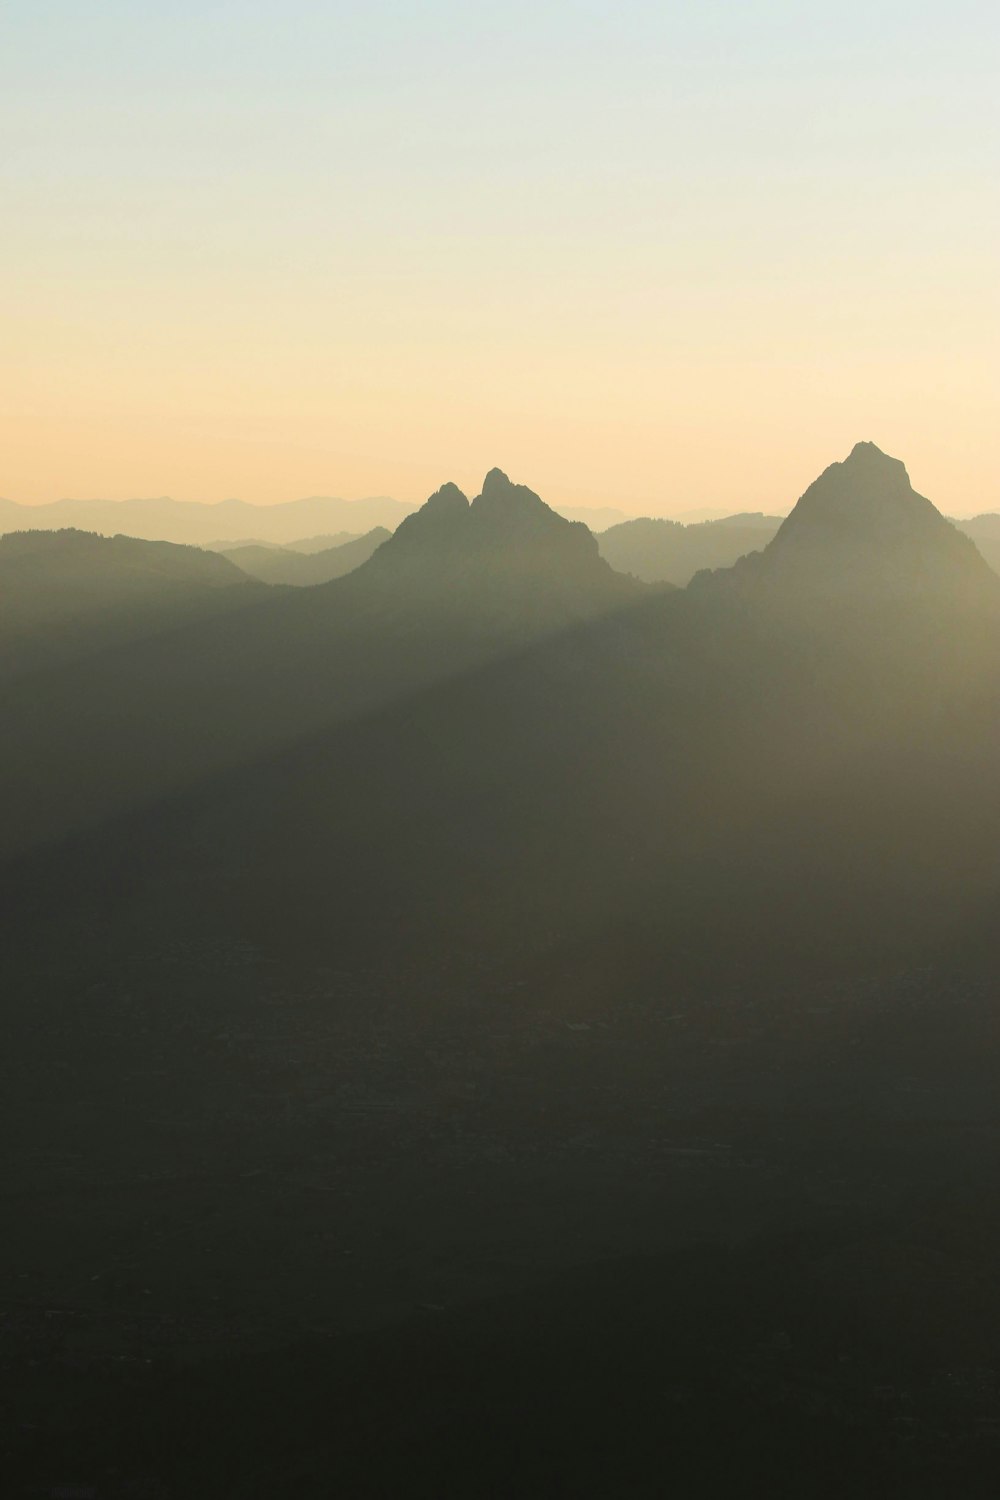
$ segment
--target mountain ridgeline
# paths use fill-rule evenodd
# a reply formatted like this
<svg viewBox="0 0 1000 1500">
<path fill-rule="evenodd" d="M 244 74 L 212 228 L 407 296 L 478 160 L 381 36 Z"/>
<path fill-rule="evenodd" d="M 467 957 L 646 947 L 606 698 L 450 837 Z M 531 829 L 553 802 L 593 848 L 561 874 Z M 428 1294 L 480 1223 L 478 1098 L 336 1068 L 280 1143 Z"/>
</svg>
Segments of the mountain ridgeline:
<svg viewBox="0 0 1000 1500">
<path fill-rule="evenodd" d="M 601 533 L 598 538 L 601 555 L 618 571 L 632 575 L 646 582 L 666 582 L 684 588 L 698 571 L 732 566 L 743 555 L 760 550 L 772 539 L 781 523 L 781 518 L 758 514 L 738 514 L 724 519 L 690 524 L 659 518 L 642 518 L 622 522 Z"/>
<path fill-rule="evenodd" d="M 11 731 L 0 745 L 0 777 L 25 792 L 0 834 L 0 853 L 26 847 L 165 793 L 199 777 L 293 743 L 307 733 L 357 717 L 586 620 L 623 608 L 643 593 L 642 585 L 613 573 L 586 527 L 560 518 L 530 491 L 493 471 L 472 504 L 452 485 L 437 492 L 360 566 L 327 584 L 291 590 L 245 589 L 245 607 L 215 621 L 162 633 L 145 648 L 133 629 L 122 629 L 117 646 L 74 661 L 72 672 L 13 684 L 7 709 Z M 52 745 L 71 728 L 76 747 L 72 768 L 43 792 L 43 767 L 54 766 Z M 206 565 L 240 577 L 226 559 L 201 554 Z M 113 722 L 114 756 L 109 758 L 107 736 Z"/>
<path fill-rule="evenodd" d="M 0 499 L 0 533 L 25 530 L 61 530 L 71 527 L 107 535 L 124 534 L 143 540 L 168 540 L 179 544 L 209 546 L 228 540 L 236 542 L 248 539 L 282 544 L 313 534 L 328 534 L 346 531 L 358 536 L 377 526 L 394 527 L 413 507 L 384 496 L 351 501 L 316 495 L 276 505 L 252 505 L 237 499 L 208 504 L 178 501 L 168 497 L 144 498 L 120 501 L 66 499 L 33 506 L 22 505 L 7 499 Z"/>
<path fill-rule="evenodd" d="M 477 910 L 512 913 L 535 891 L 528 924 L 557 929 L 556 905 L 575 932 L 603 909 L 645 911 L 658 890 L 671 923 L 707 921 L 717 895 L 704 873 L 716 858 L 744 871 L 753 898 L 801 904 L 799 835 L 754 875 L 750 868 L 768 845 L 745 830 L 767 825 L 778 842 L 792 838 L 785 821 L 891 782 L 884 806 L 865 808 L 865 839 L 876 838 L 892 806 L 904 843 L 923 827 L 926 848 L 967 824 L 925 827 L 940 755 L 982 758 L 992 743 L 988 684 L 997 660 L 999 583 L 968 540 L 911 488 L 903 465 L 863 443 L 810 487 L 764 550 L 681 591 L 649 588 L 612 570 L 585 526 L 560 519 L 532 492 L 493 469 L 474 501 L 446 484 L 349 575 L 317 587 L 248 596 L 247 607 L 74 662 L 72 673 L 20 678 L 9 686 L 0 776 L 16 793 L 0 839 L 7 858 L 180 795 L 233 773 L 229 796 L 249 800 L 236 821 L 242 839 L 262 806 L 278 845 L 314 804 L 330 822 L 331 850 L 354 822 L 331 776 L 362 745 L 368 819 L 344 863 L 369 868 L 372 848 L 391 847 L 398 872 L 421 852 L 433 865 L 411 870 L 414 888 L 463 901 L 479 888 Z M 282 866 L 291 885 L 303 879 L 302 913 L 332 877 L 304 871 L 294 842 L 238 861 L 252 887 L 257 871 Z M 817 833 L 809 858 L 821 885 L 864 847 L 827 849 Z M 927 868 L 901 862 L 895 874 L 911 882 L 918 867 L 928 876 L 918 909 L 933 905 L 936 883 Z M 462 848 L 465 873 L 433 864 L 434 851 Z M 952 741 L 978 715 L 987 717 L 966 749 Z M 993 782 L 967 776 L 985 810 Z M 468 881 L 472 849 L 489 863 Z M 870 775 L 856 785 L 847 773 L 862 761 Z M 209 842 L 228 858 L 220 829 Z M 73 745 L 68 765 L 53 747 Z"/>
<path fill-rule="evenodd" d="M 369 564 L 364 583 L 391 591 L 409 605 L 468 614 L 529 636 L 538 630 L 564 626 L 635 598 L 636 586 L 615 573 L 601 557 L 596 540 L 583 523 L 565 521 L 526 486 L 513 484 L 498 468 L 486 475 L 480 495 L 471 502 L 453 483 L 441 487 L 416 514 L 406 518 Z"/>
<path fill-rule="evenodd" d="M 930 501 L 914 492 L 903 462 L 888 457 L 870 442 L 858 443 L 845 462 L 832 464 L 806 491 L 765 549 L 741 559 L 723 581 L 812 597 L 874 595 L 887 599 L 921 597 L 954 601 L 961 599 L 995 601 L 1000 593 L 1000 580 L 980 554 L 974 542 L 940 514 Z"/>
<path fill-rule="evenodd" d="M 0 536 L 0 676 L 82 659 L 100 649 L 213 617 L 242 607 L 259 594 L 242 571 L 224 558 L 195 548 L 162 542 L 145 542 L 126 536 L 103 537 L 73 529 L 58 531 L 31 531 Z"/>
<path fill-rule="evenodd" d="M 995 1493 L 1000 1149 L 997 911 L 1000 900 L 1000 583 L 969 540 L 912 489 L 902 464 L 866 443 L 826 470 L 751 554 L 670 588 L 615 572 L 593 536 L 493 469 L 473 500 L 448 483 L 344 576 L 303 588 L 249 581 L 225 556 L 75 532 L 0 543 L 4 675 L 0 675 L 0 991 L 6 1003 L 0 1086 L 6 1117 L 0 1447 L 27 1494 L 205 1496 L 458 1494 L 699 1495 L 982 1497 Z M 681 540 L 685 567 L 719 555 Z"/>
<path fill-rule="evenodd" d="M 390 537 L 391 532 L 383 527 L 376 527 L 364 535 L 331 542 L 329 546 L 302 550 L 298 547 L 283 547 L 249 544 L 223 549 L 222 555 L 248 575 L 268 584 L 310 587 L 344 576 L 368 560 L 377 548 Z"/>
</svg>

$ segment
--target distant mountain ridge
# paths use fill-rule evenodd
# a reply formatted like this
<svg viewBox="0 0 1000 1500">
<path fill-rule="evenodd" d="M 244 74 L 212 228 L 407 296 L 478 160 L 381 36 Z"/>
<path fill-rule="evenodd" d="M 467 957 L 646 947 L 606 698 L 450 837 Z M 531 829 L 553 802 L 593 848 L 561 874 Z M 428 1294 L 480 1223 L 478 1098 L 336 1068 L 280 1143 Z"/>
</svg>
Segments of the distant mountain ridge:
<svg viewBox="0 0 1000 1500">
<path fill-rule="evenodd" d="M 0 499 L 0 534 L 11 531 L 75 529 L 109 535 L 123 534 L 146 540 L 163 540 L 181 544 L 207 546 L 229 540 L 287 543 L 312 536 L 349 532 L 362 535 L 378 525 L 393 529 L 414 507 L 387 497 L 373 497 L 352 501 L 332 497 L 314 496 L 270 506 L 255 506 L 237 499 L 207 504 L 161 497 L 114 501 L 65 499 L 32 507 Z"/>
<path fill-rule="evenodd" d="M 980 552 L 993 569 L 1000 575 L 1000 515 L 993 513 L 987 513 L 969 519 L 959 520 L 954 523 L 962 532 L 973 540 Z"/>
<path fill-rule="evenodd" d="M 162 636 L 65 674 L 40 674 L 5 692 L 0 781 L 14 792 L 0 834 L 0 862 L 119 817 L 123 868 L 154 877 L 147 912 L 180 931 L 208 912 L 242 941 L 257 943 L 270 922 L 279 945 L 306 943 L 326 963 L 368 926 L 366 954 L 410 942 L 414 966 L 425 965 L 426 933 L 439 934 L 441 963 L 464 944 L 470 953 L 529 951 L 611 953 L 606 994 L 618 994 L 619 960 L 649 959 L 658 985 L 671 964 L 839 962 L 840 951 L 889 953 L 947 931 L 957 889 L 961 924 L 992 897 L 1000 806 L 995 770 L 1000 721 L 995 689 L 1000 651 L 999 585 L 971 544 L 911 487 L 902 465 L 864 444 L 810 486 L 768 549 L 685 590 L 649 590 L 612 573 L 586 529 L 560 519 L 530 490 L 491 470 L 476 501 L 446 484 L 354 573 L 316 589 L 272 591 L 240 614 Z"/>
<path fill-rule="evenodd" d="M 761 549 L 777 532 L 782 517 L 744 513 L 719 519 L 688 524 L 664 518 L 637 518 L 609 528 L 597 537 L 601 555 L 618 571 L 630 574 L 646 582 L 665 581 L 682 588 L 702 569 L 730 567 L 744 554 Z"/>
<path fill-rule="evenodd" d="M 16 684 L 3 705 L 10 732 L 0 740 L 0 780 L 15 785 L 34 780 L 44 745 L 75 735 L 78 772 L 55 787 L 43 806 L 26 803 L 0 827 L 0 851 L 8 852 L 34 839 L 44 824 L 47 836 L 176 789 L 197 777 L 282 748 L 302 737 L 363 716 L 497 659 L 518 655 L 542 639 L 609 615 L 648 595 L 641 585 L 614 572 L 599 554 L 596 540 L 585 526 L 563 519 L 530 490 L 494 469 L 473 503 L 453 484 L 440 489 L 362 564 L 347 575 L 310 588 L 270 589 L 246 580 L 248 606 L 221 619 L 164 633 L 156 641 L 135 642 L 126 633 L 113 661 L 94 658 L 73 668 L 72 678 L 56 672 Z M 111 766 L 101 750 L 109 720 L 114 722 L 115 760 Z M 230 566 L 226 559 L 205 553 L 205 561 Z"/>
<path fill-rule="evenodd" d="M 323 584 L 346 575 L 366 561 L 392 534 L 387 528 L 379 527 L 360 537 L 354 537 L 320 550 L 304 552 L 295 548 L 253 544 L 223 550 L 219 553 L 250 576 L 268 584 L 307 587 Z"/>
</svg>

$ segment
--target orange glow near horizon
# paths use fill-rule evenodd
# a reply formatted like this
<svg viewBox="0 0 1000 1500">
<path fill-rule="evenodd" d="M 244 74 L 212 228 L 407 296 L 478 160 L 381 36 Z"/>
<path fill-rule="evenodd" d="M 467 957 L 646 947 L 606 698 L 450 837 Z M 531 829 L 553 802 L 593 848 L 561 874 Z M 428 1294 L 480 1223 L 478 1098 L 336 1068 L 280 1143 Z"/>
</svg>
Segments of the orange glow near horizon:
<svg viewBox="0 0 1000 1500">
<path fill-rule="evenodd" d="M 455 0 L 326 7 L 258 0 L 203 6 L 81 8 L 58 0 L 50 7 L 12 7 L 0 23 L 0 127 L 12 145 L 0 174 L 5 206 L 0 289 L 0 495 L 21 502 L 168 494 L 182 500 L 276 503 L 309 494 L 388 495 L 416 504 L 448 478 L 472 494 L 494 464 L 559 506 L 615 506 L 631 514 L 787 509 L 821 469 L 867 438 L 906 463 L 915 486 L 949 515 L 1000 510 L 994 105 L 989 16 L 968 0 L 942 11 L 928 0 L 879 12 L 852 0 L 837 9 L 773 0 L 762 6 L 665 7 L 652 3 L 461 8 Z"/>
</svg>

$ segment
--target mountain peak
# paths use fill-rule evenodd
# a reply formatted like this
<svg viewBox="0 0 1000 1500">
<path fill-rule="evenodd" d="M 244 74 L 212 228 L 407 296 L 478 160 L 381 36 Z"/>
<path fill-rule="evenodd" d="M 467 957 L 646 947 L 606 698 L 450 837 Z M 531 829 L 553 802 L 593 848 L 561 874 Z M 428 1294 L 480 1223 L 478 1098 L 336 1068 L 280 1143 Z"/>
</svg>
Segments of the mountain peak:
<svg viewBox="0 0 1000 1500">
<path fill-rule="evenodd" d="M 889 456 L 873 442 L 869 440 L 859 440 L 853 447 L 847 461 L 854 459 L 872 459 L 876 461 L 883 461 L 888 464 L 902 466 L 902 461 Z"/>
<path fill-rule="evenodd" d="M 383 546 L 391 557 L 401 557 L 424 550 L 425 543 L 433 547 L 439 545 L 442 538 L 448 536 L 468 518 L 469 500 L 455 483 L 448 482 L 431 495 L 419 509 L 404 518 L 394 533 Z"/>
<path fill-rule="evenodd" d="M 524 485 L 513 483 L 500 468 L 492 468 L 485 477 L 480 495 L 473 501 L 472 508 L 479 523 L 483 523 L 487 516 L 511 519 L 515 516 L 529 517 L 535 522 L 547 522 L 560 526 L 569 525 L 545 504 L 537 494 Z"/>
<path fill-rule="evenodd" d="M 477 616 L 502 617 L 525 628 L 536 628 L 541 620 L 560 624 L 615 604 L 631 593 L 636 584 L 615 574 L 599 554 L 596 540 L 584 524 L 568 521 L 552 510 L 529 487 L 513 483 L 503 471 L 495 467 L 486 475 L 481 492 L 471 503 L 453 483 L 441 487 L 417 512 L 405 519 L 386 543 L 353 575 L 357 589 L 367 587 L 366 580 L 392 580 L 393 590 L 434 601 L 435 608 L 461 606 Z"/>
<path fill-rule="evenodd" d="M 425 514 L 444 515 L 452 515 L 461 514 L 468 510 L 469 502 L 465 494 L 453 482 L 447 482 L 428 498 L 421 509 Z"/>
<path fill-rule="evenodd" d="M 924 534 L 943 539 L 954 530 L 930 502 L 913 489 L 903 461 L 888 456 L 872 442 L 857 442 L 847 459 L 830 465 L 806 490 L 776 535 L 773 546 L 778 552 L 803 540 L 837 539 L 883 548 Z"/>
<path fill-rule="evenodd" d="M 959 593 L 965 596 L 1000 597 L 1000 583 L 973 544 L 924 497 L 913 489 L 905 465 L 867 441 L 857 443 L 845 460 L 831 464 L 806 490 L 767 548 L 736 565 L 736 578 L 811 596 L 883 594 L 894 596 Z"/>
<path fill-rule="evenodd" d="M 486 496 L 508 491 L 514 487 L 506 473 L 498 467 L 494 467 L 486 474 L 482 488 L 482 494 Z"/>
<path fill-rule="evenodd" d="M 904 462 L 887 454 L 874 443 L 866 440 L 857 442 L 846 459 L 841 464 L 830 466 L 834 468 L 848 469 L 853 472 L 873 475 L 880 474 L 886 482 L 892 480 L 912 491 L 908 474 Z"/>
</svg>

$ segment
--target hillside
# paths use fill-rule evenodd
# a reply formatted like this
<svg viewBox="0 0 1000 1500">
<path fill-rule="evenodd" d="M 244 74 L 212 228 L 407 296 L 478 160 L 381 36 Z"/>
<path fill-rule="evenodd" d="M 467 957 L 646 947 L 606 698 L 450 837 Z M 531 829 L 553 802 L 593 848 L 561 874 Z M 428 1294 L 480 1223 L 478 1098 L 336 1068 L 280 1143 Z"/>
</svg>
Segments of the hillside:
<svg viewBox="0 0 1000 1500">
<path fill-rule="evenodd" d="M 0 834 L 2 854 L 94 821 L 209 772 L 259 756 L 321 727 L 353 718 L 583 621 L 624 607 L 643 590 L 610 570 L 585 526 L 563 520 L 530 491 L 493 475 L 472 505 L 454 486 L 445 487 L 353 573 L 314 588 L 252 596 L 252 606 L 234 617 L 166 633 L 146 647 L 125 638 L 113 661 L 13 684 L 0 705 L 13 728 L 0 744 L 0 779 L 23 794 Z M 62 772 L 53 748 L 71 728 L 76 748 L 69 773 Z M 112 767 L 104 751 L 109 723 L 114 723 L 116 758 Z"/>
<path fill-rule="evenodd" d="M 685 591 L 641 589 L 611 574 L 590 539 L 496 473 L 473 502 L 448 485 L 353 574 L 317 589 L 279 591 L 237 617 L 133 646 L 113 664 L 3 693 L 7 861 L 0 866 L 0 987 L 10 998 L 2 1073 L 11 1215 L 0 1272 L 12 1362 L 7 1446 L 42 1473 L 82 1451 L 100 1475 L 127 1461 L 175 1495 L 288 1493 L 344 1480 L 356 1493 L 461 1493 L 502 1429 L 529 1439 L 572 1493 L 661 1493 L 665 1455 L 692 1492 L 738 1488 L 749 1460 L 766 1493 L 785 1494 L 790 1451 L 816 1494 L 985 1494 L 968 1477 L 989 1469 L 999 1388 L 991 1361 L 1000 1217 L 991 1209 L 998 1140 L 995 911 L 1000 895 L 1000 610 L 980 559 L 882 454 L 858 450 L 817 481 L 761 556 Z M 517 1491 L 524 1470 L 509 1444 L 491 1469 L 503 1493 Z M 719 1436 L 741 1449 L 736 1478 Z"/>
<path fill-rule="evenodd" d="M 345 575 L 367 561 L 372 553 L 393 534 L 381 526 L 361 536 L 317 550 L 302 550 L 302 543 L 282 548 L 259 545 L 245 545 L 223 551 L 222 555 L 245 573 L 265 583 L 303 587 L 326 583 Z"/>
<path fill-rule="evenodd" d="M 107 538 L 80 531 L 69 530 L 52 532 L 22 532 L 0 537 L 0 673 L 9 674 L 78 660 L 99 649 L 141 639 L 195 621 L 204 621 L 245 605 L 257 592 L 242 573 L 224 558 L 194 548 L 117 536 Z"/>
<path fill-rule="evenodd" d="M 1000 514 L 985 514 L 971 519 L 955 521 L 957 528 L 974 541 L 979 551 L 994 570 L 1000 574 Z"/>
<path fill-rule="evenodd" d="M 865 445 L 811 486 L 765 552 L 682 593 L 632 590 L 596 557 L 592 538 L 494 471 L 473 503 L 446 485 L 357 571 L 335 584 L 274 600 L 208 631 L 184 632 L 116 662 L 113 683 L 96 671 L 73 684 L 90 705 L 68 779 L 39 742 L 67 700 L 26 691 L 0 758 L 9 784 L 40 784 L 48 828 L 62 833 L 210 775 L 191 805 L 199 844 L 221 861 L 234 917 L 254 909 L 248 933 L 262 934 L 273 920 L 255 891 L 259 871 L 281 883 L 300 941 L 322 942 L 332 888 L 354 913 L 350 941 L 401 899 L 395 941 L 452 931 L 441 910 L 464 911 L 469 944 L 507 946 L 547 932 L 572 946 L 622 920 L 643 933 L 630 962 L 656 937 L 676 962 L 734 962 L 743 942 L 761 963 L 826 942 L 832 913 L 859 950 L 931 942 L 955 904 L 962 862 L 971 885 L 984 876 L 996 799 L 992 770 L 997 733 L 989 686 L 1000 663 L 1000 585 L 971 545 L 911 488 L 901 465 Z M 113 779 L 99 760 L 101 714 L 113 713 L 118 746 Z M 29 847 L 41 818 L 14 815 L 5 831 L 9 849 Z M 708 939 L 724 891 L 734 924 L 722 949 Z M 122 836 L 148 852 L 153 831 L 141 822 Z M 170 837 L 190 816 L 170 807 Z M 932 790 L 943 776 L 950 786 L 947 804 Z"/>
<path fill-rule="evenodd" d="M 730 567 L 744 554 L 760 550 L 772 539 L 780 524 L 780 517 L 747 514 L 686 525 L 667 519 L 649 518 L 626 521 L 599 534 L 598 541 L 601 554 L 616 570 L 648 582 L 667 582 L 683 588 L 699 570 Z"/>
<path fill-rule="evenodd" d="M 807 489 L 764 551 L 745 557 L 727 574 L 724 570 L 715 575 L 719 584 L 756 588 L 762 595 L 818 599 L 939 600 L 951 603 L 967 599 L 993 605 L 1000 599 L 1000 582 L 973 542 L 955 524 L 945 519 L 929 500 L 914 491 L 903 463 L 884 454 L 871 442 L 858 443 L 845 461 L 833 464 Z"/>
</svg>

